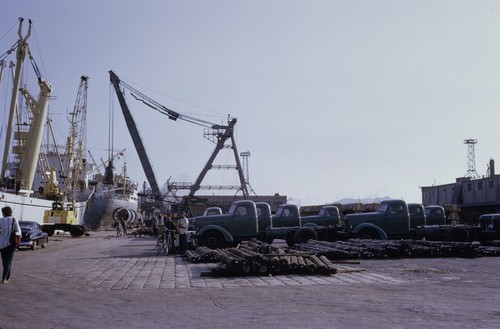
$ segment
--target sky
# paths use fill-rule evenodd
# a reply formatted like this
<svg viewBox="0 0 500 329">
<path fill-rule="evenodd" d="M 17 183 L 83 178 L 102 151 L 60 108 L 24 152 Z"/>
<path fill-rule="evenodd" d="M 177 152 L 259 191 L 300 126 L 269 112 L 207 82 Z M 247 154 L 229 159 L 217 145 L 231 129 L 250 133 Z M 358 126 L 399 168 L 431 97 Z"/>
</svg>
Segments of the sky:
<svg viewBox="0 0 500 329">
<path fill-rule="evenodd" d="M 172 110 L 224 125 L 229 116 L 237 118 L 235 137 L 238 152 L 249 151 L 248 168 L 250 185 L 257 195 L 285 194 L 291 202 L 301 205 L 324 204 L 347 198 L 359 199 L 381 197 L 401 198 L 409 202 L 421 202 L 421 187 L 451 183 L 467 173 L 468 165 L 466 138 L 476 139 L 475 160 L 477 174 L 485 176 L 489 159 L 500 161 L 498 143 L 500 131 L 500 1 L 454 1 L 266 0 L 243 1 L 93 0 L 0 0 L 0 54 L 9 49 L 17 39 L 18 16 L 34 20 L 34 33 L 28 41 L 43 75 L 52 85 L 54 98 L 50 104 L 50 114 L 62 141 L 67 133 L 67 113 L 74 107 L 81 75 L 89 76 L 87 120 L 87 146 L 97 163 L 107 159 L 110 109 L 113 114 L 113 151 L 126 150 L 125 155 L 115 161 L 118 171 L 126 164 L 130 178 L 142 184 L 146 179 L 114 93 L 110 87 L 108 70 L 112 70 L 123 80 Z M 203 137 L 203 128 L 186 122 L 171 120 L 128 96 L 127 99 L 160 187 L 168 181 L 194 183 L 216 146 Z M 236 172 L 211 170 L 203 184 L 226 185 L 239 184 Z M 222 152 L 213 164 L 235 164 L 231 154 Z M 226 194 L 218 191 L 201 191 L 196 194 Z M 2 128 L 6 123 L 2 101 Z"/>
</svg>

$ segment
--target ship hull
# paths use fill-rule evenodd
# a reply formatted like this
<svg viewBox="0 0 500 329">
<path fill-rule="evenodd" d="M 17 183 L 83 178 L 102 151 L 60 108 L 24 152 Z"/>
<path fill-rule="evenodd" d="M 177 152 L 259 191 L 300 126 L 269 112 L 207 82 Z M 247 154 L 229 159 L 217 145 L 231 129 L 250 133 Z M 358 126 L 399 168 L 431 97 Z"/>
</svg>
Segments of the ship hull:
<svg viewBox="0 0 500 329">
<path fill-rule="evenodd" d="M 29 196 L 18 195 L 13 193 L 4 192 L 0 192 L 0 206 L 3 207 L 8 206 L 12 208 L 14 217 L 19 221 L 34 221 L 42 225 L 43 225 L 44 215 L 44 211 L 52 209 L 53 200 L 42 199 Z M 75 212 L 78 220 L 78 224 L 83 225 L 84 221 L 84 215 L 87 203 L 87 201 L 75 202 Z"/>
<path fill-rule="evenodd" d="M 87 210 L 86 208 L 84 219 L 86 226 L 93 230 L 106 229 L 111 228 L 115 222 L 113 214 L 117 208 L 124 208 L 130 210 L 137 211 L 138 207 L 138 203 L 137 200 L 99 196 L 95 196 L 88 201 Z"/>
</svg>

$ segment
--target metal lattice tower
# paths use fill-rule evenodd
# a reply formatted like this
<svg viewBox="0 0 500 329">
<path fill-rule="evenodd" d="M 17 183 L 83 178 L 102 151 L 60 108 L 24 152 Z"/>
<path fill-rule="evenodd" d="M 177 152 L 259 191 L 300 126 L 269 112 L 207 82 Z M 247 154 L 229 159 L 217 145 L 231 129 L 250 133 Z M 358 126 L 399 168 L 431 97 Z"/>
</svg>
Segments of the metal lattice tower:
<svg viewBox="0 0 500 329">
<path fill-rule="evenodd" d="M 480 177 L 476 171 L 475 160 L 475 144 L 477 144 L 477 139 L 467 139 L 463 141 L 465 142 L 463 143 L 467 145 L 467 172 L 464 177 L 469 177 L 472 179 L 476 179 Z"/>
<path fill-rule="evenodd" d="M 244 179 L 246 184 L 248 188 L 252 194 L 256 195 L 255 191 L 254 191 L 250 185 L 249 180 L 249 170 L 248 159 L 250 155 L 250 152 L 248 151 L 244 151 L 246 152 L 241 152 L 240 155 L 242 158 L 242 164 L 244 175 Z"/>
<path fill-rule="evenodd" d="M 74 201 L 79 187 L 80 181 L 84 180 L 85 173 L 84 150 L 85 136 L 87 120 L 87 102 L 88 82 L 89 78 L 86 76 L 81 76 L 81 79 L 74 108 L 74 111 L 69 113 L 70 119 L 70 130 L 66 145 L 67 160 L 65 166 L 65 187 L 68 198 Z"/>
</svg>

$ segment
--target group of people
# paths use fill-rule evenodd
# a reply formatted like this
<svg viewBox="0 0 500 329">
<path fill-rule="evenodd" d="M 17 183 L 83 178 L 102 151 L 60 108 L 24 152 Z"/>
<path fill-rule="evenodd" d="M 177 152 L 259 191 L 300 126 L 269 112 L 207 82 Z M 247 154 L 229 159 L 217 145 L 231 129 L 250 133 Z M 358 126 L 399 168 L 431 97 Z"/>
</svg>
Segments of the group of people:
<svg viewBox="0 0 500 329">
<path fill-rule="evenodd" d="M 12 215 L 12 209 L 8 206 L 2 208 L 2 218 L 0 218 L 0 249 L 2 261 L 3 268 L 2 279 L 1 283 L 6 284 L 10 283 L 10 278 L 13 259 L 15 251 L 17 246 L 10 242 L 10 237 L 12 232 L 15 232 L 15 235 L 21 236 L 21 230 L 18 222 Z"/>
<path fill-rule="evenodd" d="M 122 218 L 114 223 L 117 235 L 117 237 L 124 236 L 128 235 L 127 234 L 127 223 Z"/>
<path fill-rule="evenodd" d="M 179 243 L 179 251 L 184 254 L 188 248 L 188 234 L 189 222 L 186 216 L 186 212 L 181 212 L 179 218 L 174 220 L 170 214 L 167 214 L 164 218 L 162 223 L 165 228 L 171 231 L 176 230 L 170 233 L 178 237 Z M 153 219 L 153 230 L 152 237 L 158 237 L 158 224 L 157 220 Z M 164 233 L 167 234 L 167 232 Z"/>
</svg>

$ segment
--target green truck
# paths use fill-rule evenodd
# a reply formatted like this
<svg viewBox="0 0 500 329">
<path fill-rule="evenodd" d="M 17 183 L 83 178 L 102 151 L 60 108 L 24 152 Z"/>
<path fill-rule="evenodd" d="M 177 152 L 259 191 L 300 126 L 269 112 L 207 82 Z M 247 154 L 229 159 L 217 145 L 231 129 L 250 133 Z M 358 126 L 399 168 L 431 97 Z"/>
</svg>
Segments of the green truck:
<svg viewBox="0 0 500 329">
<path fill-rule="evenodd" d="M 307 239 L 332 240 L 345 240 L 353 238 L 368 239 L 424 239 L 438 241 L 447 241 L 464 242 L 489 240 L 500 237 L 499 232 L 487 231 L 478 225 L 445 225 L 444 208 L 437 206 L 432 206 L 425 210 L 421 205 L 413 204 L 408 205 L 404 200 L 385 200 L 380 203 L 377 211 L 373 212 L 350 214 L 344 216 L 344 227 L 338 227 L 335 232 L 329 228 L 313 231 L 302 228 L 295 232 L 295 244 Z M 427 223 L 426 213 L 434 212 Z"/>
<path fill-rule="evenodd" d="M 477 225 L 445 225 L 444 208 L 437 206 L 424 207 L 418 204 L 408 204 L 402 200 L 385 200 L 380 203 L 377 211 L 373 212 L 349 214 L 344 216 L 344 225 L 340 227 L 339 212 L 335 206 L 324 206 L 316 216 L 301 217 L 297 206 L 288 204 L 280 206 L 275 215 L 271 217 L 270 206 L 266 203 L 257 203 L 247 200 L 234 202 L 227 214 L 197 217 L 193 220 L 196 231 L 196 237 L 199 244 L 213 248 L 221 248 L 254 238 L 271 243 L 275 239 L 285 239 L 289 246 L 299 243 L 303 243 L 310 239 L 331 241 L 346 240 L 353 238 L 368 239 L 423 239 L 438 241 L 449 241 L 462 242 L 500 239 L 500 230 L 494 230 L 499 227 L 500 215 L 486 219 L 484 223 L 496 222 L 487 225 L 488 229 Z M 435 212 L 428 222 L 427 214 Z"/>
<path fill-rule="evenodd" d="M 195 217 L 192 222 L 195 228 L 195 235 L 199 245 L 214 248 L 221 248 L 239 243 L 239 242 L 255 238 L 264 242 L 272 243 L 274 239 L 285 239 L 292 243 L 294 234 L 299 228 L 320 227 L 330 226 L 335 228 L 339 223 L 340 218 L 338 208 L 334 206 L 325 206 L 321 208 L 317 216 L 300 217 L 299 209 L 296 205 L 286 204 L 280 206 L 274 215 L 271 214 L 271 210 L 269 204 L 262 202 L 255 202 L 248 200 L 241 200 L 233 203 L 227 214 L 221 214 Z"/>
</svg>

